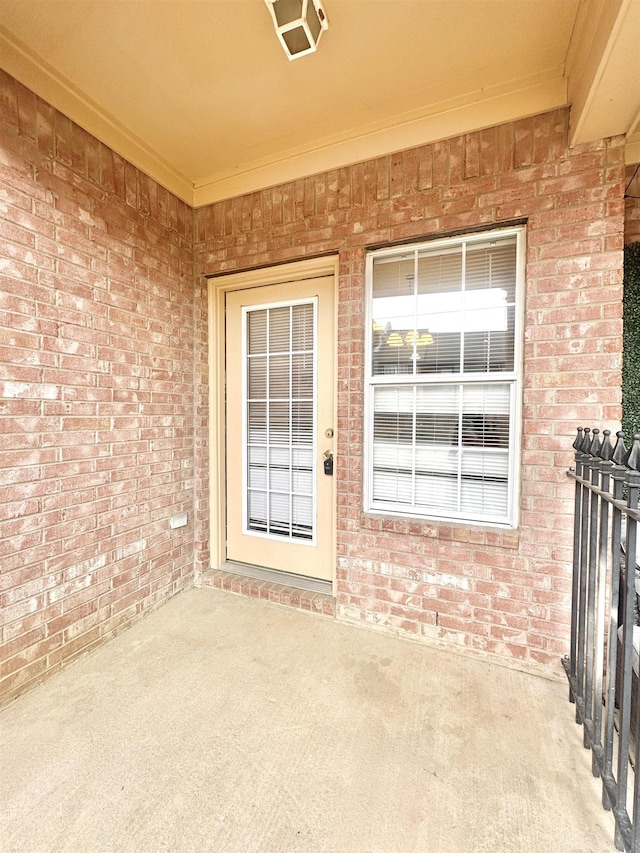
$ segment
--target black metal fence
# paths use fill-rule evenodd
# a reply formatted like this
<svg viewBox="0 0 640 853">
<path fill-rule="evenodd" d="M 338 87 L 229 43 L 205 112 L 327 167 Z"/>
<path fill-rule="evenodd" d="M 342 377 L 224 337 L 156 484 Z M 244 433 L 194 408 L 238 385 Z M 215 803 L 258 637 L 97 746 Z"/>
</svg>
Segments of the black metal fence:
<svg viewBox="0 0 640 853">
<path fill-rule="evenodd" d="M 574 442 L 575 466 L 568 473 L 575 481 L 574 545 L 570 656 L 562 660 L 570 685 L 570 700 L 576 704 L 576 722 L 583 724 L 584 746 L 592 750 L 592 771 L 602 782 L 602 802 L 605 809 L 611 809 L 615 818 L 615 845 L 618 850 L 640 853 L 640 784 L 636 770 L 640 765 L 639 661 L 640 647 L 640 623 L 638 603 L 640 595 L 640 570 L 636 555 L 639 514 L 640 470 L 640 436 L 636 435 L 629 450 L 625 447 L 622 431 L 613 446 L 609 430 L 580 429 Z"/>
</svg>

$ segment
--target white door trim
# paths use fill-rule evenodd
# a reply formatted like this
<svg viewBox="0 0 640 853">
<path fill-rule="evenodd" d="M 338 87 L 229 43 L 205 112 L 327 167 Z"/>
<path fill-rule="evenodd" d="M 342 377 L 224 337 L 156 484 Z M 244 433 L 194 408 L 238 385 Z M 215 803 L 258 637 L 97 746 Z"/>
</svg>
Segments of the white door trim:
<svg viewBox="0 0 640 853">
<path fill-rule="evenodd" d="M 209 481 L 210 561 L 211 568 L 217 569 L 223 566 L 226 560 L 226 518 L 225 399 L 225 295 L 230 291 L 330 275 L 334 277 L 335 322 L 334 345 L 337 366 L 338 257 L 334 255 L 215 277 L 208 277 L 208 354 L 209 380 Z M 332 582 L 335 595 L 336 533 L 336 490 L 333 478 L 332 547 L 334 573 Z M 338 383 L 334 381 L 334 412 L 337 413 L 336 390 Z"/>
</svg>

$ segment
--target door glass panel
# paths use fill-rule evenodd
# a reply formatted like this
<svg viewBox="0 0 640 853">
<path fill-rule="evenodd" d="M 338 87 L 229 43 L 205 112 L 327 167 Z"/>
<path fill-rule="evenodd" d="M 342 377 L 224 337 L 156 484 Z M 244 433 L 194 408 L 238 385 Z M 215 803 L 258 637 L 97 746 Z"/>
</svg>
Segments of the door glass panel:
<svg viewBox="0 0 640 853">
<path fill-rule="evenodd" d="M 290 396 L 290 380 L 291 360 L 289 355 L 274 355 L 269 358 L 269 396 L 270 400 L 279 399 L 289 400 Z"/>
<path fill-rule="evenodd" d="M 268 336 L 269 338 L 269 350 L 271 353 L 280 352 L 289 352 L 291 347 L 291 314 L 290 307 L 279 307 L 277 308 L 267 309 Z"/>
<path fill-rule="evenodd" d="M 258 357 L 249 360 L 248 365 L 248 379 L 249 383 L 248 394 L 252 400 L 266 399 L 266 384 L 267 376 L 266 372 L 267 364 L 266 357 Z"/>
<path fill-rule="evenodd" d="M 246 428 L 245 441 L 247 531 L 273 538 L 313 542 L 315 534 L 315 475 L 313 461 L 315 457 L 315 370 L 316 310 L 314 302 L 270 306 L 246 310 L 246 335 L 244 357 L 246 364 L 246 384 L 243 390 Z"/>
</svg>

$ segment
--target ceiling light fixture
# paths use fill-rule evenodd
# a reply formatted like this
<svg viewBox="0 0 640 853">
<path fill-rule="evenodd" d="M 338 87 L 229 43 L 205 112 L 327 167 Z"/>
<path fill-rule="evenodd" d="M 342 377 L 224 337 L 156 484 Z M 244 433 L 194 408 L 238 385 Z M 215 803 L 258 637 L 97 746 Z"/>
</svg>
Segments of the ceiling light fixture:
<svg viewBox="0 0 640 853">
<path fill-rule="evenodd" d="M 277 35 L 289 60 L 304 56 L 315 51 L 323 31 L 328 29 L 328 21 L 321 0 L 264 0 L 272 16 Z"/>
</svg>

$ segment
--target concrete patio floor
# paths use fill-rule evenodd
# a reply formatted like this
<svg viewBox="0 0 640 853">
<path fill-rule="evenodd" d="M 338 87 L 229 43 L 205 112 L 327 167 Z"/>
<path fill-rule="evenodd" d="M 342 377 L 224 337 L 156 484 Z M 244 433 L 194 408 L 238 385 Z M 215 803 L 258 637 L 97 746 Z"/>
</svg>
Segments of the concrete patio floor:
<svg viewBox="0 0 640 853">
<path fill-rule="evenodd" d="M 600 806 L 600 787 L 590 774 L 590 754 L 583 749 L 565 685 L 273 605 L 213 589 L 194 589 L 179 595 L 139 623 L 0 712 L 0 847 L 1 853 L 71 851 L 214 851 L 220 853 L 285 853 L 289 851 L 355 853 L 606 853 L 613 850 L 613 820 Z"/>
</svg>

